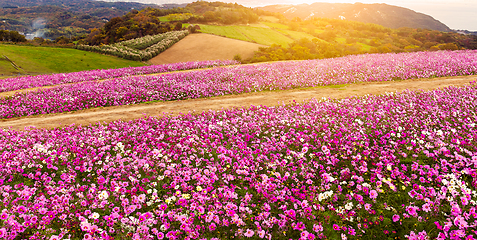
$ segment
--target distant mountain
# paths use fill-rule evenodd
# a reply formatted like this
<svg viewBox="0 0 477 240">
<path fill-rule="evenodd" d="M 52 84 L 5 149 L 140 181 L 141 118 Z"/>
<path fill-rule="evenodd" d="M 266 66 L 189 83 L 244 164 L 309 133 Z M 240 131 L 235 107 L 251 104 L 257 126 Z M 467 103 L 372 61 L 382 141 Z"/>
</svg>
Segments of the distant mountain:
<svg viewBox="0 0 477 240">
<path fill-rule="evenodd" d="M 176 7 L 184 7 L 188 4 L 165 4 L 161 5 L 153 4 L 147 4 L 135 2 L 117 1 L 119 2 L 88 0 L 0 0 L 0 8 L 24 7 L 47 6 L 54 6 L 65 7 L 71 10 L 75 11 L 87 9 L 102 8 L 113 8 L 126 13 L 132 9 L 143 9 L 147 7 L 162 8 L 166 8 L 168 9 Z"/>
<path fill-rule="evenodd" d="M 262 10 L 281 13 L 286 17 L 291 19 L 297 17 L 303 20 L 315 17 L 318 18 L 328 18 L 343 19 L 368 23 L 373 23 L 385 26 L 385 27 L 394 28 L 406 27 L 428 29 L 448 32 L 452 31 L 448 26 L 428 15 L 416 12 L 406 8 L 384 4 L 369 4 L 357 3 L 353 4 L 345 3 L 315 3 L 311 4 L 289 5 L 273 5 L 257 8 Z"/>
</svg>

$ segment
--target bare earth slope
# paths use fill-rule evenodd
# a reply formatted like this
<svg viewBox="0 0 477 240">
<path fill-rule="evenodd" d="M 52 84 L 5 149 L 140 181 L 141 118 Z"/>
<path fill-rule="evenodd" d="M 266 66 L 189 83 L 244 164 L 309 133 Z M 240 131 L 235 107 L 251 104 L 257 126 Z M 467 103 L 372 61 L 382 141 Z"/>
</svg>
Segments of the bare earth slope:
<svg viewBox="0 0 477 240">
<path fill-rule="evenodd" d="M 191 34 L 186 37 L 165 51 L 150 60 L 149 63 L 154 64 L 165 64 L 181 62 L 212 60 L 232 60 L 236 54 L 240 54 L 243 59 L 252 58 L 254 51 L 257 51 L 261 47 L 267 47 L 262 45 L 228 38 L 213 35 L 209 34 L 199 33 L 197 34 Z"/>
<path fill-rule="evenodd" d="M 324 97 L 329 98 L 344 98 L 352 96 L 361 96 L 369 94 L 383 94 L 387 92 L 401 92 L 405 90 L 428 90 L 452 86 L 461 86 L 466 85 L 475 80 L 477 76 L 464 76 L 460 77 L 453 77 L 426 79 L 420 79 L 392 82 L 383 82 L 361 83 L 353 84 L 342 86 L 332 86 L 282 91 L 260 92 L 237 95 L 232 95 L 202 99 L 197 99 L 150 103 L 125 106 L 119 106 L 91 109 L 65 113 L 34 116 L 2 120 L 0 120 L 0 127 L 22 130 L 26 127 L 31 126 L 39 128 L 52 128 L 66 126 L 73 124 L 80 125 L 85 125 L 94 124 L 100 122 L 108 122 L 120 119 L 126 121 L 139 118 L 146 116 L 163 116 L 163 114 L 177 115 L 181 113 L 188 113 L 194 111 L 197 113 L 210 110 L 220 110 L 225 108 L 258 106 L 259 105 L 273 106 L 294 101 L 299 103 L 313 98 L 320 99 Z"/>
</svg>

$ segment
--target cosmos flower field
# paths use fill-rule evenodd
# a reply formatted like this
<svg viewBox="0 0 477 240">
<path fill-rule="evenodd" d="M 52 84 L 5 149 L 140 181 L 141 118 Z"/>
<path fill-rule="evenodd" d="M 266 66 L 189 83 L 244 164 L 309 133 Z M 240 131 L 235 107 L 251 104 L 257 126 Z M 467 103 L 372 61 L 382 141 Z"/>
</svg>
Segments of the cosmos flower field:
<svg viewBox="0 0 477 240">
<path fill-rule="evenodd" d="M 0 203 L 0 239 L 327 239 L 472 239 L 477 238 L 477 85 L 476 81 L 465 87 L 451 87 L 424 92 L 416 91 L 340 99 L 319 100 L 273 107 L 259 106 L 176 116 L 150 117 L 127 122 L 119 121 L 101 125 L 75 126 L 54 129 L 0 130 Z"/>
<path fill-rule="evenodd" d="M 403 80 L 408 79 L 468 75 L 477 74 L 477 50 L 464 50 L 462 51 L 451 51 L 357 55 L 331 59 L 272 63 L 251 65 L 243 65 L 202 70 L 164 74 L 153 76 L 121 77 L 99 82 L 95 81 L 90 81 L 27 92 L 19 93 L 7 98 L 0 99 L 0 118 L 9 118 L 42 114 L 67 112 L 91 108 L 134 104 L 145 102 L 178 100 L 209 97 L 231 94 L 239 94 L 248 92 L 281 90 L 304 87 L 311 87 L 362 82 Z M 132 75 L 133 70 L 127 70 L 123 73 L 119 70 L 111 70 L 118 76 Z"/>
<path fill-rule="evenodd" d="M 104 69 L 67 73 L 19 77 L 0 80 L 0 92 L 4 92 L 30 88 L 39 87 L 62 84 L 82 82 L 92 81 L 105 79 L 139 75 L 159 73 L 193 69 L 205 68 L 237 64 L 240 62 L 228 60 L 216 60 L 212 61 L 185 62 L 159 65 L 155 65 L 114 69 Z"/>
<path fill-rule="evenodd" d="M 460 88 L 449 88 L 427 92 L 413 92 L 324 101 L 275 107 L 256 107 L 163 118 L 149 118 L 128 122 L 114 122 L 109 124 L 48 130 L 33 129 L 23 132 L 1 130 L 1 200 L 5 206 L 0 215 L 0 236 L 7 239 L 46 239 L 62 237 L 66 239 L 116 238 L 151 239 L 230 239 L 234 238 L 275 239 L 370 238 L 401 237 L 428 234 L 431 238 L 476 237 L 477 163 L 477 85 Z"/>
</svg>

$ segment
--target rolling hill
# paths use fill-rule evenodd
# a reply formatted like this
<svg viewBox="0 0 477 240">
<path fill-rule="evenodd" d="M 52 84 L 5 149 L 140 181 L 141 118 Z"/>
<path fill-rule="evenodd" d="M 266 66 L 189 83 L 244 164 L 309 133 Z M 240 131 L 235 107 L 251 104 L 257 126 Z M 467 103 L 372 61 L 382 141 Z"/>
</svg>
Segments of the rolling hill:
<svg viewBox="0 0 477 240">
<path fill-rule="evenodd" d="M 452 30 L 449 27 L 430 16 L 425 14 L 419 13 L 409 9 L 401 7 L 384 4 L 369 4 L 357 3 L 353 4 L 343 3 L 319 3 L 294 5 L 273 5 L 257 8 L 262 10 L 281 13 L 286 17 L 291 19 L 297 17 L 303 20 L 314 18 L 330 18 L 352 20 L 367 23 L 373 23 L 385 26 L 391 28 L 398 28 L 403 27 L 428 29 L 448 32 Z"/>
</svg>

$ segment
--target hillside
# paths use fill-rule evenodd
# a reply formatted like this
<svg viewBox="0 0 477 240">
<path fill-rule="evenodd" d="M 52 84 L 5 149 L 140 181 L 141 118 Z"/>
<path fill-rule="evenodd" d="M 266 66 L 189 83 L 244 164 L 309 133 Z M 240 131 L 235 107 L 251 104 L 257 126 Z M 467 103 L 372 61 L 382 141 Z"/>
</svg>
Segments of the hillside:
<svg viewBox="0 0 477 240">
<path fill-rule="evenodd" d="M 428 29 L 448 32 L 452 30 L 449 27 L 430 16 L 425 14 L 419 13 L 409 9 L 385 4 L 367 4 L 357 3 L 353 4 L 343 3 L 315 3 L 311 4 L 289 5 L 273 5 L 257 8 L 262 10 L 280 13 L 289 19 L 300 18 L 303 20 L 314 18 L 330 18 L 352 20 L 367 23 L 373 23 L 392 28 L 398 28 L 403 27 Z"/>
<path fill-rule="evenodd" d="M 240 55 L 241 58 L 248 59 L 252 57 L 255 51 L 262 47 L 266 46 L 244 41 L 206 34 L 191 34 L 186 37 L 156 57 L 152 58 L 148 63 L 155 64 L 163 64 L 194 61 L 215 60 L 228 60 L 233 59 L 235 55 Z"/>
<path fill-rule="evenodd" d="M 127 60 L 95 53 L 66 48 L 41 47 L 12 45 L 0 44 L 0 74 L 0 78 L 26 74 L 31 75 L 55 73 L 75 72 L 79 71 L 95 69 L 106 69 L 133 66 L 142 66 L 145 64 L 141 62 Z M 15 69 L 9 62 L 2 59 L 4 54 L 22 69 Z"/>
<path fill-rule="evenodd" d="M 6 0 L 0 1 L 0 29 L 13 30 L 25 33 L 29 38 L 40 37 L 54 39 L 61 36 L 72 37 L 90 33 L 92 29 L 101 27 L 112 18 L 122 16 L 128 13 L 132 10 L 141 10 L 146 8 L 167 9 L 183 6 L 181 5 L 172 5 L 162 6 L 151 4 L 145 4 L 130 2 L 108 2 L 85 0 L 71 0 L 67 1 L 53 0 L 22 0 L 18 1 Z"/>
<path fill-rule="evenodd" d="M 444 32 L 433 30 L 405 28 L 393 29 L 370 23 L 363 23 L 355 21 L 325 18 L 316 18 L 300 21 L 281 19 L 270 17 L 261 17 L 260 22 L 246 25 L 221 25 L 199 24 L 201 32 L 254 43 L 270 46 L 269 48 L 261 48 L 250 61 L 255 62 L 325 58 L 336 57 L 354 54 L 398 52 L 433 51 L 440 50 L 477 49 L 477 37 L 450 32 Z"/>
</svg>

